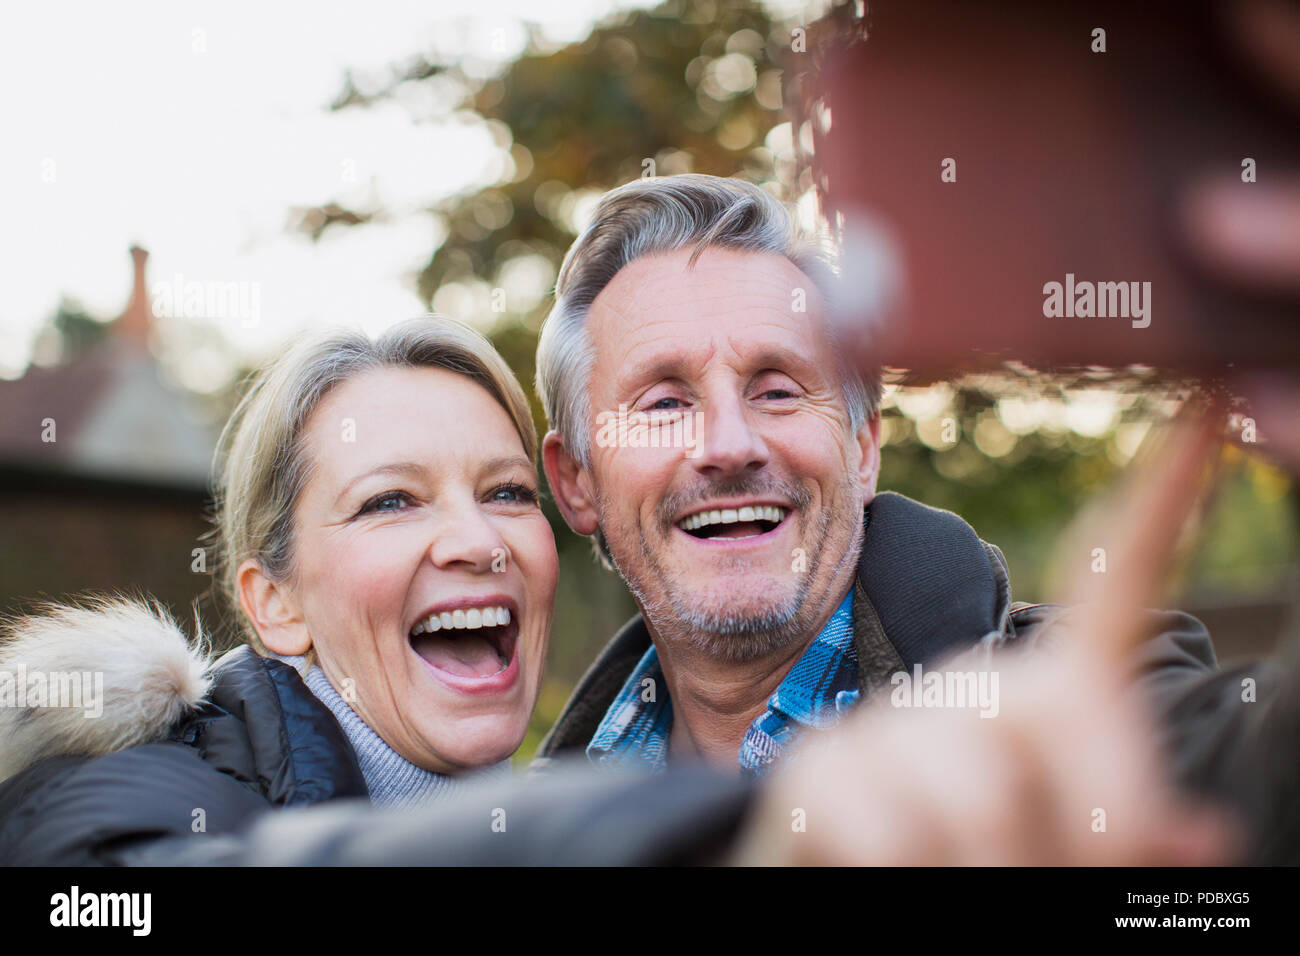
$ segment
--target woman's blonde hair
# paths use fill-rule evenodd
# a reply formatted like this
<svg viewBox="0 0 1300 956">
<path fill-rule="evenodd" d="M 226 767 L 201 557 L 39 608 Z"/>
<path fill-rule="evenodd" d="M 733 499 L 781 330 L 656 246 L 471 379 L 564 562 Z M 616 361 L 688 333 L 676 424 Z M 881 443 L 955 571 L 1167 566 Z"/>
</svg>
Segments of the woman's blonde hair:
<svg viewBox="0 0 1300 956">
<path fill-rule="evenodd" d="M 332 389 L 368 370 L 388 367 L 444 369 L 463 375 L 482 386 L 509 414 L 530 460 L 536 460 L 537 437 L 528 402 L 510 367 L 483 335 L 463 324 L 439 315 L 404 321 L 373 339 L 358 331 L 340 331 L 302 341 L 254 375 L 222 433 L 217 452 L 219 478 L 215 498 L 215 533 L 217 541 L 217 587 L 228 603 L 248 642 L 261 653 L 267 652 L 239 603 L 236 572 L 247 559 L 256 559 L 269 577 L 280 582 L 292 572 L 295 506 L 310 477 L 313 464 L 304 453 L 303 428 L 312 412 Z"/>
</svg>

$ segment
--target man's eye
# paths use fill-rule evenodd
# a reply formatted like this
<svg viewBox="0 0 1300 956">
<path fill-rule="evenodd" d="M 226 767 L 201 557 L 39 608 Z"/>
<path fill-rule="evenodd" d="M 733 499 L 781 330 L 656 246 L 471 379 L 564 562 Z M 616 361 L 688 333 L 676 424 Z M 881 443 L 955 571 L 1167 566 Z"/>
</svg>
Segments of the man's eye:
<svg viewBox="0 0 1300 956">
<path fill-rule="evenodd" d="M 516 483 L 509 483 L 494 488 L 490 494 L 490 500 L 497 502 L 531 504 L 536 502 L 538 497 L 537 492 L 526 486 Z"/>
<path fill-rule="evenodd" d="M 390 491 L 371 498 L 360 509 L 359 514 L 382 512 L 392 512 L 402 510 L 411 503 L 411 497 L 404 492 L 396 491 Z"/>
<path fill-rule="evenodd" d="M 677 407 L 685 406 L 681 399 L 670 397 L 666 397 L 658 400 L 647 407 L 646 411 L 655 410 L 671 410 Z M 668 403 L 676 403 L 674 404 L 666 404 Z"/>
<path fill-rule="evenodd" d="M 778 399 L 793 398 L 795 393 L 785 389 L 769 389 L 760 394 L 759 398 L 769 398 L 774 397 Z"/>
</svg>

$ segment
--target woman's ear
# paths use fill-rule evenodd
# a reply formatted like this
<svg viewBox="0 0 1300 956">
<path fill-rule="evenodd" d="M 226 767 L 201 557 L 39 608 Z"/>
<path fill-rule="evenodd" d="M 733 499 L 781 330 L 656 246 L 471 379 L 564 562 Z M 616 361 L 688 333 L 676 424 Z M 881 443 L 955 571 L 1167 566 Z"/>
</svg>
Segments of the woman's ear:
<svg viewBox="0 0 1300 956">
<path fill-rule="evenodd" d="M 288 584 L 271 579 L 257 561 L 250 559 L 242 564 L 237 573 L 237 588 L 240 602 L 263 644 L 272 652 L 287 656 L 298 656 L 306 653 L 312 646 L 311 636 Z"/>
<path fill-rule="evenodd" d="M 542 448 L 543 466 L 558 508 L 567 523 L 575 533 L 588 537 L 597 531 L 598 516 L 588 470 L 568 452 L 560 435 L 553 430 L 548 432 L 543 441 Z"/>
</svg>

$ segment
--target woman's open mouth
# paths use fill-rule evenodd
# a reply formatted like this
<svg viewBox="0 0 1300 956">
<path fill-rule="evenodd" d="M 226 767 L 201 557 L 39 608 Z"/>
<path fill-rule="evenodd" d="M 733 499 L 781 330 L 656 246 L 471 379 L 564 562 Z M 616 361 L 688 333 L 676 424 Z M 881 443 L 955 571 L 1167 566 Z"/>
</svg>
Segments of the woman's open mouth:
<svg viewBox="0 0 1300 956">
<path fill-rule="evenodd" d="M 502 604 L 483 604 L 430 613 L 415 624 L 409 634 L 410 643 L 416 654 L 432 669 L 455 686 L 489 680 L 513 669 L 519 631 L 518 621 L 511 608 Z"/>
</svg>

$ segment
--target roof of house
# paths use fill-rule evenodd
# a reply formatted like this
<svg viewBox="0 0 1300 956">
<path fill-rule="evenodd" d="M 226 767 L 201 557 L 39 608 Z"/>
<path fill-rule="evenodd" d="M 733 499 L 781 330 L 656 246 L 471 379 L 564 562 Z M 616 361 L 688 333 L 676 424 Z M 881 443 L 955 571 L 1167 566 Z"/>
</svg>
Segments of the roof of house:
<svg viewBox="0 0 1300 956">
<path fill-rule="evenodd" d="M 135 272 L 132 296 L 122 316 L 114 322 L 108 339 L 85 355 L 69 363 L 49 368 L 31 367 L 21 379 L 0 382 L 0 468 L 7 466 L 115 480 L 199 488 L 206 486 L 216 437 L 214 429 L 194 414 L 189 395 L 165 382 L 148 344 L 153 322 L 146 278 L 147 251 L 137 247 L 131 250 Z"/>
</svg>

